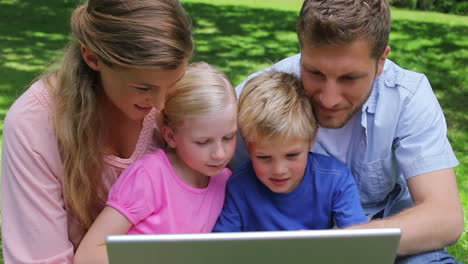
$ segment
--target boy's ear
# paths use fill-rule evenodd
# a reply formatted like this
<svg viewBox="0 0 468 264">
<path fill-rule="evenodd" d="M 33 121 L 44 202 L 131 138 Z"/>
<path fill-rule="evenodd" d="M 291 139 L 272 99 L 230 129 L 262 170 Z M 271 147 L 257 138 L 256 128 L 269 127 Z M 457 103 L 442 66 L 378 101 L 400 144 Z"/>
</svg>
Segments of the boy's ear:
<svg viewBox="0 0 468 264">
<path fill-rule="evenodd" d="M 168 145 L 168 146 L 172 148 L 176 148 L 175 133 L 173 128 L 169 126 L 165 125 L 163 125 L 162 128 L 162 135 L 165 141 Z"/>
</svg>

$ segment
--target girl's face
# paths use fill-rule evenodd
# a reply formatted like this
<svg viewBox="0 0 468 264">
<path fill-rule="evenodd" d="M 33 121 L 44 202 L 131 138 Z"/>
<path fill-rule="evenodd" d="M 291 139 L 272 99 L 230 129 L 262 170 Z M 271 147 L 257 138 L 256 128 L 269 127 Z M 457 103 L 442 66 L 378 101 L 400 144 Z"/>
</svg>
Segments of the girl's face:
<svg viewBox="0 0 468 264">
<path fill-rule="evenodd" d="M 203 176 L 213 176 L 221 172 L 226 166 L 233 156 L 236 147 L 237 125 L 237 108 L 235 104 L 231 104 L 220 113 L 212 116 L 187 119 L 173 128 L 166 127 L 165 138 L 169 145 L 175 149 L 179 163 L 185 166 L 185 170 L 194 177 Z"/>
<path fill-rule="evenodd" d="M 101 83 L 107 100 L 116 108 L 131 120 L 142 120 L 151 110 L 154 107 L 161 111 L 164 107 L 164 103 L 166 94 L 170 93 L 176 83 L 185 74 L 186 63 L 173 70 L 149 69 L 119 69 L 111 68 L 101 63 L 99 71 L 101 79 Z"/>
</svg>

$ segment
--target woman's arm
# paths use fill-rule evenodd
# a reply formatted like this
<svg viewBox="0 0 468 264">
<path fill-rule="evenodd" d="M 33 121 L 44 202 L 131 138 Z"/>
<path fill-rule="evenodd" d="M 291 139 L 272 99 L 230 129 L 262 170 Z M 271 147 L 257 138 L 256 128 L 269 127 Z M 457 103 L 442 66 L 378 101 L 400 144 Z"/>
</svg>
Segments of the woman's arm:
<svg viewBox="0 0 468 264">
<path fill-rule="evenodd" d="M 49 111 L 40 103 L 36 100 L 37 86 L 35 89 L 26 91 L 15 103 L 10 109 L 4 123 L 1 173 L 2 177 L 2 232 L 3 252 L 5 263 L 72 263 L 74 249 L 69 237 L 69 221 L 63 198 L 61 176 L 61 163 L 56 140 L 50 120 Z"/>
<path fill-rule="evenodd" d="M 81 242 L 75 255 L 74 263 L 77 264 L 84 263 L 88 264 L 97 263 L 108 263 L 107 249 L 105 243 L 105 239 L 107 235 L 116 234 L 126 234 L 132 225 L 132 224 L 122 213 L 107 205 L 97 218 Z"/>
</svg>

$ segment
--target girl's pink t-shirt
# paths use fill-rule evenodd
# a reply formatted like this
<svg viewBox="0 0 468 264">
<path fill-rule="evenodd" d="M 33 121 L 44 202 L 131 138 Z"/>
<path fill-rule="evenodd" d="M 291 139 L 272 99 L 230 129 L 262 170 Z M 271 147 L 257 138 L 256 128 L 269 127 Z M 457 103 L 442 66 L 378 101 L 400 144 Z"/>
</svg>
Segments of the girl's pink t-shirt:
<svg viewBox="0 0 468 264">
<path fill-rule="evenodd" d="M 75 251 L 84 233 L 77 221 L 70 213 L 64 201 L 66 195 L 63 191 L 63 168 L 53 127 L 51 97 L 42 80 L 36 82 L 19 97 L 11 107 L 4 120 L 3 135 L 1 177 L 2 175 L 2 234 L 3 252 L 5 263 L 72 263 Z M 105 156 L 102 178 L 107 189 L 112 186 L 124 169 L 133 162 L 145 154 L 155 151 L 157 146 L 154 136 L 157 130 L 155 121 L 156 109 L 146 116 L 136 145 L 133 153 L 127 160 L 114 156 Z"/>
<path fill-rule="evenodd" d="M 113 207 L 128 218 L 133 224 L 128 233 L 133 234 L 189 233 L 211 232 L 223 206 L 224 200 L 226 183 L 232 172 L 227 168 L 218 174 L 210 177 L 208 186 L 202 189 L 196 188 L 188 185 L 177 176 L 164 151 L 160 149 L 153 153 L 148 154 L 129 166 L 122 174 L 110 191 L 107 205 Z"/>
</svg>

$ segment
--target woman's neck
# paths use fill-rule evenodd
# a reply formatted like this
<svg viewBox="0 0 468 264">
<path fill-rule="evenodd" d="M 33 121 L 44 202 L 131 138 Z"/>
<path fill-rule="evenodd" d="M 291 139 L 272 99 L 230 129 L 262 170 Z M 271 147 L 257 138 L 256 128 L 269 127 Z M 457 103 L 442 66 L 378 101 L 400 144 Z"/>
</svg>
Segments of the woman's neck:
<svg viewBox="0 0 468 264">
<path fill-rule="evenodd" d="M 101 115 L 103 133 L 104 147 L 104 153 L 126 159 L 126 158 L 130 158 L 134 151 L 143 125 L 143 120 L 133 120 L 129 118 L 119 109 L 106 99 L 100 105 L 99 111 Z"/>
<path fill-rule="evenodd" d="M 188 166 L 180 159 L 175 150 L 170 150 L 166 152 L 170 162 L 173 167 L 176 174 L 179 178 L 187 184 L 195 188 L 203 189 L 207 187 L 210 181 L 210 177 L 199 172 L 193 169 Z"/>
</svg>

